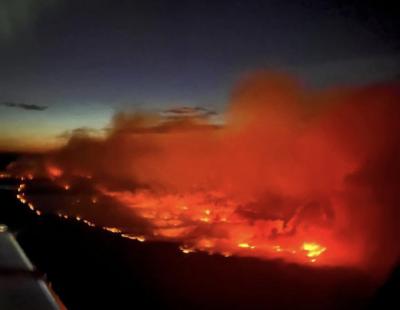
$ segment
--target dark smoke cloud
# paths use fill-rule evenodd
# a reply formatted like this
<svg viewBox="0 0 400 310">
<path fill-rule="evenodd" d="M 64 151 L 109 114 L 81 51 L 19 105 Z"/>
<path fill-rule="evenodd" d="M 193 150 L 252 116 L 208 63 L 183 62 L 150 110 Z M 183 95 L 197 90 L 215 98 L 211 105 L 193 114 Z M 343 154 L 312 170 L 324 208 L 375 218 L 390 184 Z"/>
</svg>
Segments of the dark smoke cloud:
<svg viewBox="0 0 400 310">
<path fill-rule="evenodd" d="M 1 105 L 6 107 L 19 108 L 27 110 L 39 111 L 43 111 L 47 109 L 49 107 L 47 106 L 37 105 L 33 104 L 29 104 L 14 102 L 0 102 L 0 106 Z"/>
</svg>

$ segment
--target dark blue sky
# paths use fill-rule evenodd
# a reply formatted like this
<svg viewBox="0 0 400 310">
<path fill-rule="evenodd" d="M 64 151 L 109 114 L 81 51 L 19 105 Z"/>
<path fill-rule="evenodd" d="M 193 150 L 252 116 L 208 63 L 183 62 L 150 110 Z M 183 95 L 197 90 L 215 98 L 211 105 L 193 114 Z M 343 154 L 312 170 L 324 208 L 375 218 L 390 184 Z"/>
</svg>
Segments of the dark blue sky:
<svg viewBox="0 0 400 310">
<path fill-rule="evenodd" d="M 398 30 L 400 26 L 397 10 L 363 1 L 209 1 L 148 0 L 144 1 L 92 0 L 2 0 L 0 6 L 0 102 L 13 102 L 21 105 L 0 105 L 0 146 L 15 144 L 30 135 L 33 141 L 43 141 L 77 127 L 104 127 L 115 110 L 141 108 L 161 110 L 172 105 L 201 106 L 222 110 L 233 84 L 242 74 L 257 69 L 268 68 L 292 72 L 309 85 L 321 87 L 343 84 L 359 84 L 395 78 L 400 71 Z M 21 104 L 29 104 L 49 107 L 42 110 L 25 109 Z"/>
</svg>

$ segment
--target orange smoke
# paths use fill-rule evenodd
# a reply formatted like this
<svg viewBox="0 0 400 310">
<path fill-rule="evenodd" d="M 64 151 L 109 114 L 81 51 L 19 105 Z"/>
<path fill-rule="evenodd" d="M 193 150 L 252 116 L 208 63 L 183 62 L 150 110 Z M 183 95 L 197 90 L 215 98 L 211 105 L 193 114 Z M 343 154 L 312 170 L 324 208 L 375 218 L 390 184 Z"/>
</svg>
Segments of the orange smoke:
<svg viewBox="0 0 400 310">
<path fill-rule="evenodd" d="M 120 113 L 114 117 L 110 131 L 104 139 L 82 136 L 73 136 L 65 147 L 49 154 L 42 161 L 43 170 L 63 187 L 68 183 L 69 195 L 74 191 L 74 178 L 88 178 L 93 186 L 90 201 L 96 196 L 96 202 L 78 208 L 65 206 L 62 212 L 86 214 L 91 222 L 99 221 L 100 214 L 115 203 L 128 214 L 134 214 L 133 222 L 112 223 L 116 231 L 131 238 L 173 240 L 181 242 L 183 253 L 200 250 L 227 255 L 243 255 L 264 258 L 282 258 L 293 262 L 327 265 L 350 265 L 378 270 L 388 270 L 399 258 L 399 231 L 400 137 L 400 93 L 398 85 L 378 85 L 357 89 L 317 91 L 304 90 L 296 81 L 283 75 L 260 73 L 243 80 L 233 93 L 226 113 L 224 125 L 218 125 L 205 113 L 176 114 L 174 118 L 163 115 Z M 101 220 L 103 226 L 111 226 L 112 217 Z M 137 229 L 138 222 L 145 223 L 143 231 Z M 109 207 L 101 205 L 101 199 L 107 199 Z"/>
</svg>

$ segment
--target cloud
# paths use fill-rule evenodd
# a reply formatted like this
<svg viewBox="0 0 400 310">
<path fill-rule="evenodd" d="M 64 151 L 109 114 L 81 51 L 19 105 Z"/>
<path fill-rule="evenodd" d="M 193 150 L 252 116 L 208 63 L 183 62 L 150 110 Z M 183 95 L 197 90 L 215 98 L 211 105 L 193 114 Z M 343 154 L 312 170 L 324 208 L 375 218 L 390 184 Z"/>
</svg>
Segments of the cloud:
<svg viewBox="0 0 400 310">
<path fill-rule="evenodd" d="M 190 118 L 207 118 L 211 116 L 218 114 L 214 111 L 203 107 L 194 107 L 184 106 L 182 107 L 178 107 L 172 108 L 165 110 L 162 112 L 162 116 L 167 120 L 187 119 Z"/>
<path fill-rule="evenodd" d="M 93 137 L 100 136 L 105 133 L 108 129 L 99 129 L 87 127 L 80 127 L 72 130 L 68 130 L 63 132 L 59 135 L 56 137 L 60 139 L 65 139 L 67 140 L 73 137 Z"/>
<path fill-rule="evenodd" d="M 10 102 L 6 101 L 8 102 L 0 102 L 0 105 L 7 107 L 19 108 L 27 110 L 42 111 L 46 110 L 49 107 L 47 106 L 37 105 L 33 104 L 29 104 L 14 102 Z"/>
</svg>

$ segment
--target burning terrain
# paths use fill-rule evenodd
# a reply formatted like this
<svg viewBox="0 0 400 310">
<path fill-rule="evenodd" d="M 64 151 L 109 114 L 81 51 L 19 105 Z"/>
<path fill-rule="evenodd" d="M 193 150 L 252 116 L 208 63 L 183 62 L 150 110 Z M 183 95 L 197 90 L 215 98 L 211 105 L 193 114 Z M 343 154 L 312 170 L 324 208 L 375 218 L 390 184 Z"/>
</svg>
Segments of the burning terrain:
<svg viewBox="0 0 400 310">
<path fill-rule="evenodd" d="M 83 130 L 73 133 L 64 147 L 39 156 L 22 158 L 9 166 L 8 173 L 19 178 L 18 199 L 39 215 L 50 212 L 66 218 L 72 217 L 91 226 L 98 226 L 124 237 L 141 241 L 154 240 L 178 242 L 183 253 L 201 251 L 229 256 L 252 256 L 264 259 L 282 259 L 286 261 L 316 266 L 351 266 L 380 275 L 385 274 L 399 260 L 400 180 L 400 88 L 396 82 L 365 87 L 317 91 L 304 89 L 294 80 L 284 75 L 263 72 L 245 78 L 233 91 L 225 113 L 219 115 L 202 108 L 179 108 L 160 113 L 120 113 L 115 116 L 105 134 L 97 137 Z"/>
</svg>

